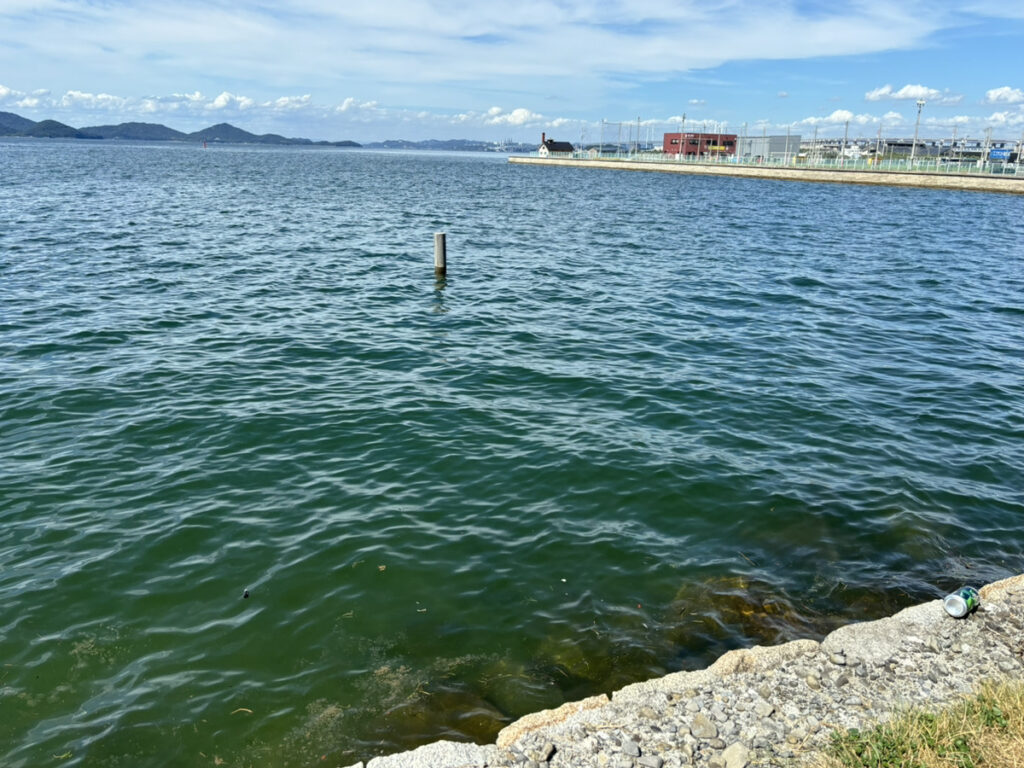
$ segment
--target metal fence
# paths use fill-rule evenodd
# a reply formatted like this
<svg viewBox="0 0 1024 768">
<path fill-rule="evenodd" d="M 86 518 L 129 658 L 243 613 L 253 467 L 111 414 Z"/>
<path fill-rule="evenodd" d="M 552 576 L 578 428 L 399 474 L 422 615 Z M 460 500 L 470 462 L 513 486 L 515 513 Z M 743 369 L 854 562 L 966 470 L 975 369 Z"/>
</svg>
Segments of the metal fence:
<svg viewBox="0 0 1024 768">
<path fill-rule="evenodd" d="M 1019 162 L 1011 163 L 973 157 L 923 157 L 911 159 L 906 157 L 866 158 L 832 157 L 795 155 L 788 160 L 776 159 L 748 158 L 737 156 L 698 157 L 694 156 L 668 155 L 658 152 L 609 152 L 599 153 L 594 150 L 578 150 L 571 153 L 553 153 L 548 156 L 571 159 L 697 165 L 725 165 L 774 168 L 821 169 L 856 171 L 972 175 L 1009 175 L 1024 178 L 1024 166 Z M 530 156 L 540 156 L 535 152 Z"/>
</svg>

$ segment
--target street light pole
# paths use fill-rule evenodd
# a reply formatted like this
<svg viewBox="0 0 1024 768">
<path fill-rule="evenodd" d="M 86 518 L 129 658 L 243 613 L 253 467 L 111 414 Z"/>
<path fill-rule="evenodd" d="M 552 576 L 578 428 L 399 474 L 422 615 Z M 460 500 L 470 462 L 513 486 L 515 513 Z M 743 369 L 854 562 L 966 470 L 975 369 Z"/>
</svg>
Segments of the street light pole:
<svg viewBox="0 0 1024 768">
<path fill-rule="evenodd" d="M 911 169 L 913 167 L 916 154 L 916 143 L 917 145 L 919 127 L 921 111 L 926 102 L 920 98 L 916 103 L 917 107 L 917 117 L 915 125 L 915 131 L 910 162 Z"/>
</svg>

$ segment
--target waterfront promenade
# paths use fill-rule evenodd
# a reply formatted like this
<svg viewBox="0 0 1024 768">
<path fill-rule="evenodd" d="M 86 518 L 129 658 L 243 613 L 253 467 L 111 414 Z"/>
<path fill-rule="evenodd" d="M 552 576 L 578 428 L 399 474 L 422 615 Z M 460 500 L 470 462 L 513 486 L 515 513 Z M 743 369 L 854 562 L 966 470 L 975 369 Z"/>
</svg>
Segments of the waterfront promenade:
<svg viewBox="0 0 1024 768">
<path fill-rule="evenodd" d="M 1024 175 L 959 172 L 955 170 L 892 170 L 884 167 L 876 169 L 861 165 L 856 167 L 834 167 L 783 165 L 759 165 L 724 162 L 677 162 L 665 159 L 629 158 L 590 158 L 511 156 L 508 161 L 512 164 L 707 175 L 809 182 L 911 187 L 1019 194 L 1024 194 Z"/>
</svg>

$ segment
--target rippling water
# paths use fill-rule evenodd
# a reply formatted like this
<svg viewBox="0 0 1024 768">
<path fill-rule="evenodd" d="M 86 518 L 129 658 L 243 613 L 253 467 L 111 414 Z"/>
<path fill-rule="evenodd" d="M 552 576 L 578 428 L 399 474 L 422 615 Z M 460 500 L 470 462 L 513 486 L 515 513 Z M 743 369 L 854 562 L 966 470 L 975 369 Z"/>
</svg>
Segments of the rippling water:
<svg viewBox="0 0 1024 768">
<path fill-rule="evenodd" d="M 876 617 L 957 586 L 1024 572 L 1024 237 L 1020 199 L 993 195 L 510 166 L 501 157 L 13 141 L 0 144 L 0 761 L 4 766 L 338 765 L 440 738 L 487 740 L 518 715 L 673 670 L 702 666 L 727 648 L 822 634 L 840 623 Z M 433 279 L 432 232 L 448 232 L 449 278 Z"/>
</svg>

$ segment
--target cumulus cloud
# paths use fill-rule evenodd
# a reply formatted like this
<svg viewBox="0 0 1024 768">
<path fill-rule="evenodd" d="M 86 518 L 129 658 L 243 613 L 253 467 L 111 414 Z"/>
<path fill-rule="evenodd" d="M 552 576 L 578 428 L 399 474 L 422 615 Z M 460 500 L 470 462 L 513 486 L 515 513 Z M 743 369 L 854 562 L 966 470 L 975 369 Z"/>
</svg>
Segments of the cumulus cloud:
<svg viewBox="0 0 1024 768">
<path fill-rule="evenodd" d="M 485 122 L 489 125 L 498 125 L 521 126 L 542 121 L 544 119 L 542 115 L 525 108 L 518 108 L 506 113 L 500 110 L 498 113 L 494 113 L 494 108 L 488 111 Z"/>
<path fill-rule="evenodd" d="M 986 122 L 993 127 L 1004 128 L 1016 128 L 1024 125 L 1024 110 L 1019 110 L 1015 111 L 1003 111 L 994 113 L 987 118 Z"/>
<path fill-rule="evenodd" d="M 871 115 L 865 114 L 855 114 L 848 110 L 841 109 L 833 111 L 830 115 L 821 117 L 814 116 L 806 118 L 800 121 L 799 124 L 813 126 L 835 126 L 842 125 L 848 122 L 852 122 L 858 125 L 864 125 L 877 122 L 877 118 Z"/>
<path fill-rule="evenodd" d="M 279 97 L 278 99 L 264 103 L 263 106 L 278 111 L 291 111 L 303 109 L 310 107 L 312 103 L 312 98 L 310 94 L 306 94 L 301 96 L 285 97 Z"/>
<path fill-rule="evenodd" d="M 213 100 L 205 105 L 205 109 L 215 111 L 231 109 L 240 110 L 247 110 L 252 108 L 257 104 L 254 100 L 248 97 L 240 96 L 224 91 Z"/>
<path fill-rule="evenodd" d="M 103 93 L 95 94 L 74 90 L 68 90 L 60 99 L 58 103 L 60 107 L 71 108 L 119 110 L 123 108 L 127 102 L 125 98 Z"/>
<path fill-rule="evenodd" d="M 908 84 L 897 90 L 892 87 L 890 83 L 868 92 L 863 97 L 868 101 L 897 100 L 923 100 L 947 105 L 960 103 L 963 99 L 962 95 L 942 91 L 919 84 L 915 85 Z"/>
<path fill-rule="evenodd" d="M 990 104 L 1000 103 L 1015 104 L 1024 102 L 1024 90 L 1007 86 L 992 89 L 987 91 L 985 101 Z"/>
<path fill-rule="evenodd" d="M 360 101 L 352 97 L 348 97 L 339 105 L 335 109 L 336 112 L 343 113 L 354 112 L 366 110 L 374 110 L 377 106 L 377 101 Z"/>
</svg>

